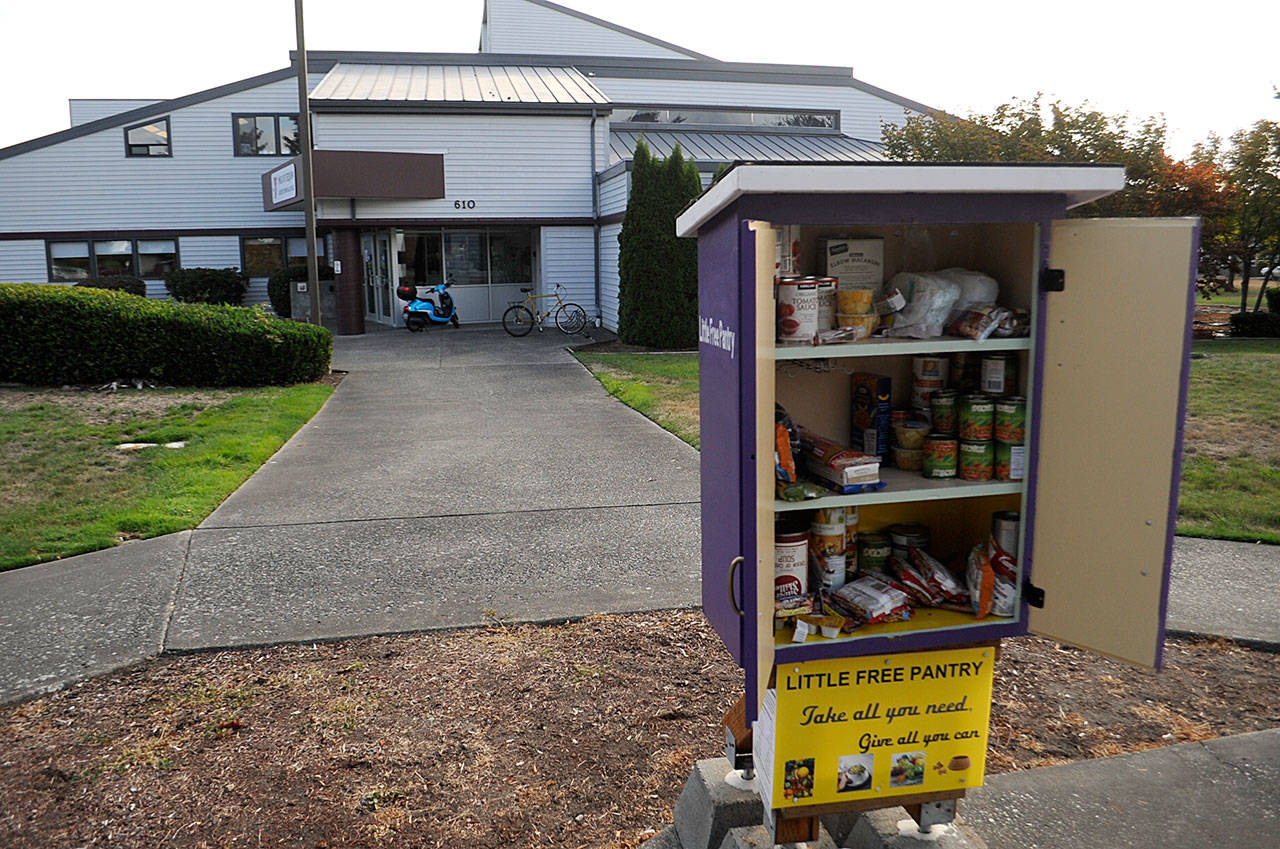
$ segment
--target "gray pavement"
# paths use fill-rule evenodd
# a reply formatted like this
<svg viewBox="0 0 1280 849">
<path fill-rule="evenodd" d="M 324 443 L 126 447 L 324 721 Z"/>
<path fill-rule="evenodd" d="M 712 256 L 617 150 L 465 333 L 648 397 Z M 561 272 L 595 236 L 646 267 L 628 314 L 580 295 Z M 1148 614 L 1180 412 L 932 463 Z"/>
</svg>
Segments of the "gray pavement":
<svg viewBox="0 0 1280 849">
<path fill-rule="evenodd" d="M 988 777 L 985 786 L 971 792 L 961 805 L 962 818 L 993 849 L 1077 849 L 1082 846 L 1116 849 L 1205 849 L 1277 846 L 1280 829 L 1280 728 L 1120 756 Z"/>
<path fill-rule="evenodd" d="M 1274 589 L 1280 586 L 1280 546 L 1178 537 L 1175 542 L 1166 627 L 1171 632 L 1209 634 L 1280 648 L 1280 598 Z"/>
</svg>

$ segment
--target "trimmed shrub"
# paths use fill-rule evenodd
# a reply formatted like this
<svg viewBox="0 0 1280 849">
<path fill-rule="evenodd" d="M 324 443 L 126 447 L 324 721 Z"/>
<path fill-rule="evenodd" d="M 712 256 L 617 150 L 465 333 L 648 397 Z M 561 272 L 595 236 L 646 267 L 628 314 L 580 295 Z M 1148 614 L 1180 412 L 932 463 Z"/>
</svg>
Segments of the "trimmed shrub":
<svg viewBox="0 0 1280 849">
<path fill-rule="evenodd" d="M 165 285 L 171 296 L 179 302 L 191 303 L 241 305 L 248 285 L 248 277 L 235 268 L 218 269 L 195 267 L 172 270 L 165 278 Z"/>
<path fill-rule="evenodd" d="M 295 283 L 304 281 L 308 278 L 306 265 L 285 266 L 270 276 L 268 280 L 268 297 L 274 311 L 281 318 L 291 318 L 291 292 Z M 332 266 L 321 262 L 318 267 L 319 281 L 334 280 L 334 271 Z"/>
<path fill-rule="evenodd" d="M 146 285 L 144 281 L 137 277 L 125 275 L 118 275 L 102 278 L 92 278 L 77 282 L 75 286 L 107 290 L 122 291 L 142 297 L 147 297 Z"/>
<path fill-rule="evenodd" d="M 684 159 L 678 144 L 666 161 L 653 158 L 642 138 L 635 149 L 629 199 L 619 240 L 619 304 L 618 335 L 624 342 L 662 348 L 689 349 L 697 346 L 697 240 L 676 237 L 675 218 L 702 190 L 696 166 Z"/>
<path fill-rule="evenodd" d="M 1237 337 L 1280 337 L 1280 310 L 1271 312 L 1244 312 L 1236 313 L 1230 316 L 1231 335 Z"/>
<path fill-rule="evenodd" d="M 1271 313 L 1280 315 L 1280 288 L 1269 288 L 1265 291 L 1265 297 L 1268 309 Z M 1272 282 L 1280 287 L 1280 281 L 1273 280 Z"/>
<path fill-rule="evenodd" d="M 0 367 L 0 380 L 42 385 L 98 383 L 120 378 L 145 378 L 159 383 L 184 386 L 283 385 L 316 380 L 329 372 L 333 336 L 325 328 L 273 318 L 264 309 L 178 303 L 144 299 L 121 292 L 36 284 L 0 284 Z"/>
</svg>

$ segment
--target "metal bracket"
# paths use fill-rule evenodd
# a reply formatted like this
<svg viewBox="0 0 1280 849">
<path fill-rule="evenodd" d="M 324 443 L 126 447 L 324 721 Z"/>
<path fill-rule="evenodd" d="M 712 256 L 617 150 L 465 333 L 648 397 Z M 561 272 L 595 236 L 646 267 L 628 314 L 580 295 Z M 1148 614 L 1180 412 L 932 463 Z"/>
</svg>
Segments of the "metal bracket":
<svg viewBox="0 0 1280 849">
<path fill-rule="evenodd" d="M 751 749 L 740 750 L 733 730 L 725 726 L 725 756 L 733 770 L 741 770 L 744 774 L 743 778 L 749 779 L 754 777 L 754 763 Z"/>
<path fill-rule="evenodd" d="M 1062 269 L 1046 268 L 1041 268 L 1039 279 L 1040 289 L 1044 292 L 1061 292 L 1065 290 L 1065 271 Z"/>
<path fill-rule="evenodd" d="M 1029 605 L 1036 608 L 1043 609 L 1045 605 L 1045 591 L 1029 581 L 1025 581 L 1023 587 L 1023 594 L 1024 598 Z"/>
</svg>

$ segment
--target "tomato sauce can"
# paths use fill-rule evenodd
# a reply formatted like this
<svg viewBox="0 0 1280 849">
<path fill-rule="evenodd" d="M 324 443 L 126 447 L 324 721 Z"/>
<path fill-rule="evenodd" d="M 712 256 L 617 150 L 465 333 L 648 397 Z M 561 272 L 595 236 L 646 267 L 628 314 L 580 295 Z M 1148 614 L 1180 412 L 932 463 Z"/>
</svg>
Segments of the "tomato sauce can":
<svg viewBox="0 0 1280 849">
<path fill-rule="evenodd" d="M 926 438 L 924 449 L 923 466 L 923 476 L 927 478 L 955 478 L 957 469 L 957 441 L 955 437 L 947 434 L 933 433 Z"/>
<path fill-rule="evenodd" d="M 817 327 L 819 331 L 833 329 L 836 325 L 837 303 L 837 280 L 833 277 L 820 277 L 815 279 L 817 283 Z"/>
<path fill-rule="evenodd" d="M 1000 442 L 1018 445 L 1022 445 L 1025 441 L 1026 433 L 1026 400 L 1022 397 L 1011 396 L 999 399 L 995 402 L 994 425 L 995 438 Z"/>
<path fill-rule="evenodd" d="M 777 281 L 778 328 L 777 338 L 780 343 L 813 345 L 817 343 L 819 303 L 818 286 L 817 280 L 797 277 L 779 277 Z"/>
<path fill-rule="evenodd" d="M 994 400 L 991 396 L 981 393 L 961 396 L 959 400 L 958 427 L 960 440 L 969 441 L 986 441 L 992 438 L 994 411 Z"/>
<path fill-rule="evenodd" d="M 994 472 L 994 447 L 992 441 L 960 441 L 959 446 L 959 478 L 970 481 L 988 481 L 992 479 Z"/>
</svg>

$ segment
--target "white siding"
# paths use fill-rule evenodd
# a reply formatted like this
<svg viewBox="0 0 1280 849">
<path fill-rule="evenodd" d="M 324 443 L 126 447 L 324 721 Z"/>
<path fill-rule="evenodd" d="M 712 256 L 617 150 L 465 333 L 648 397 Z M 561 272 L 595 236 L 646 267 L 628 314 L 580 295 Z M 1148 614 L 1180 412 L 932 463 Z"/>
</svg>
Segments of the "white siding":
<svg viewBox="0 0 1280 849">
<path fill-rule="evenodd" d="M 239 268 L 241 264 L 239 238 L 232 236 L 205 237 L 201 236 L 182 236 L 179 241 L 179 258 L 183 267 L 225 268 L 232 267 Z"/>
<path fill-rule="evenodd" d="M 688 54 L 666 48 L 571 15 L 519 0 L 488 0 L 488 21 L 482 32 L 482 51 L 497 53 L 548 54 L 623 57 L 691 58 Z"/>
<path fill-rule="evenodd" d="M 300 213 L 267 213 L 262 210 L 260 175 L 283 160 L 275 157 L 233 157 L 231 113 L 236 112 L 296 112 L 296 83 L 284 80 L 176 110 L 170 113 L 173 151 L 171 158 L 125 158 L 122 128 L 114 127 L 0 160 L 0 231 L 174 229 L 224 227 L 295 227 L 304 224 Z"/>
<path fill-rule="evenodd" d="M 902 105 L 849 86 L 823 86 L 738 82 L 652 79 L 610 78 L 599 76 L 591 79 L 613 102 L 662 105 L 721 105 L 727 107 L 763 107 L 798 109 L 838 109 L 841 114 L 841 131 L 846 135 L 871 141 L 881 140 L 881 122 L 902 123 L 906 109 Z"/>
<path fill-rule="evenodd" d="M 22 241 L 0 241 L 0 283 L 20 282 L 48 283 L 48 270 L 44 242 L 40 240 L 24 240 Z"/>
<path fill-rule="evenodd" d="M 375 116 L 355 114 L 321 114 L 315 120 L 318 148 L 444 154 L 447 198 L 430 200 L 359 200 L 357 216 L 363 218 L 449 218 L 590 217 L 591 209 L 590 117 L 381 114 Z M 348 201 L 322 204 L 322 217 L 350 217 Z M 455 209 L 456 201 L 475 202 L 474 207 Z M 597 122 L 598 134 L 606 122 Z M 597 154 L 603 147 L 597 138 Z"/>
<path fill-rule="evenodd" d="M 616 333 L 618 321 L 618 299 L 619 277 L 618 271 L 619 249 L 618 239 L 622 228 L 620 223 L 601 227 L 601 301 L 603 325 L 608 329 Z"/>
<path fill-rule="evenodd" d="M 629 194 L 631 171 L 623 171 L 603 183 L 600 188 L 600 211 L 603 216 L 625 211 Z"/>
<path fill-rule="evenodd" d="M 544 227 L 541 231 L 541 291 L 551 294 L 557 282 L 564 286 L 563 299 L 580 304 L 593 320 L 596 314 L 594 280 L 594 247 L 593 228 L 589 227 Z"/>
<path fill-rule="evenodd" d="M 69 103 L 70 121 L 71 128 L 88 122 L 144 106 L 158 101 L 154 99 L 70 99 Z"/>
</svg>

